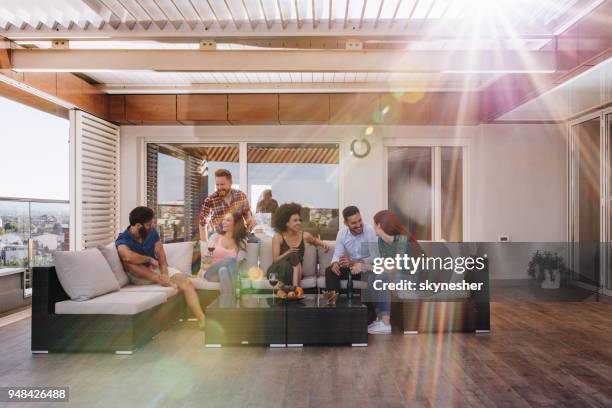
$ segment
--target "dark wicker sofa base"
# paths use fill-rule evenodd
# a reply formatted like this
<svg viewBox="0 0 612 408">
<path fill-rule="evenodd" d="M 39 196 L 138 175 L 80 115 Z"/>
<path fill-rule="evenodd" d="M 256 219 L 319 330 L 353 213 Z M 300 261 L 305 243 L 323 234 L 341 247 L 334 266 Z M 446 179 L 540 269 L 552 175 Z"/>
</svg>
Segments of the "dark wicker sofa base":
<svg viewBox="0 0 612 408">
<path fill-rule="evenodd" d="M 135 315 L 95 315 L 55 314 L 55 303 L 69 299 L 59 281 L 54 267 L 35 267 L 33 271 L 32 326 L 32 339 L 31 348 L 32 352 L 112 352 L 129 354 L 149 341 L 160 332 L 168 328 L 187 317 L 187 308 L 183 296 L 179 294 L 171 297 L 164 303 Z M 198 291 L 203 308 L 218 296 L 217 291 Z"/>
</svg>

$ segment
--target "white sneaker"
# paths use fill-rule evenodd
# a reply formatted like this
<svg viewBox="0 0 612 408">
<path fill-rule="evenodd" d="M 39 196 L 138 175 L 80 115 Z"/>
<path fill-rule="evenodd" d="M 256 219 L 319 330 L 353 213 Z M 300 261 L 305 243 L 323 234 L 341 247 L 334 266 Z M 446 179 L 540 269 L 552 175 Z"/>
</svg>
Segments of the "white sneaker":
<svg viewBox="0 0 612 408">
<path fill-rule="evenodd" d="M 380 320 L 376 319 L 378 320 L 375 320 L 371 323 L 368 325 L 368 331 L 371 328 L 376 326 Z"/>
<path fill-rule="evenodd" d="M 386 334 L 391 333 L 392 329 L 390 324 L 384 324 L 383 320 L 378 320 L 368 327 L 368 334 Z"/>
</svg>

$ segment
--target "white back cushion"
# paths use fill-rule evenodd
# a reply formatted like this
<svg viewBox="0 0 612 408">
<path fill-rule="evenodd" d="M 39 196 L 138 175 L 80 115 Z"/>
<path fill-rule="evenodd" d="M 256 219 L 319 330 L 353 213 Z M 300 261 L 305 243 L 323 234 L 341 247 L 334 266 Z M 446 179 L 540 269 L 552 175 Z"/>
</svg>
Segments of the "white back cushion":
<svg viewBox="0 0 612 408">
<path fill-rule="evenodd" d="M 196 242 L 184 242 L 164 244 L 163 246 L 165 251 L 168 263 L 168 266 L 177 269 L 187 275 L 191 275 L 191 270 L 194 246 Z"/>
<path fill-rule="evenodd" d="M 108 263 L 118 282 L 120 287 L 124 287 L 129 283 L 129 279 L 124 269 L 114 242 L 107 245 L 102 245 L 98 247 L 98 248 Z"/>
<path fill-rule="evenodd" d="M 258 266 L 259 250 L 260 244 L 258 243 L 247 243 L 246 246 L 246 250 L 247 254 L 246 259 L 246 266 L 249 268 L 254 266 Z"/>
<path fill-rule="evenodd" d="M 272 263 L 273 256 L 272 251 L 272 238 L 268 236 L 260 238 L 259 255 L 259 267 L 263 270 L 265 274 Z"/>
<path fill-rule="evenodd" d="M 303 262 L 303 276 L 304 278 L 308 277 L 312 277 L 316 276 L 317 272 L 317 247 L 309 244 L 305 244 L 305 250 Z"/>
<path fill-rule="evenodd" d="M 98 249 L 94 248 L 76 252 L 66 251 L 58 251 L 54 252 L 53 256 L 57 274 L 60 282 L 65 291 L 72 300 L 79 301 L 91 299 L 111 292 L 118 291 L 120 287 L 118 282 L 106 259 Z"/>
<path fill-rule="evenodd" d="M 324 241 L 329 247 L 329 251 L 326 253 L 321 247 L 317 248 L 318 253 L 319 271 L 319 276 L 325 276 L 325 269 L 330 266 L 333 255 L 335 248 L 335 241 Z"/>
</svg>

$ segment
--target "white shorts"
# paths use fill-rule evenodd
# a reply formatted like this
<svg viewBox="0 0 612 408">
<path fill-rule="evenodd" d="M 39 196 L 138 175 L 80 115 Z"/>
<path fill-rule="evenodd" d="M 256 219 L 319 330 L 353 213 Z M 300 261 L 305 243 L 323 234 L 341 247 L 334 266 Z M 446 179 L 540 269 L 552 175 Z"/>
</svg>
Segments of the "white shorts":
<svg viewBox="0 0 612 408">
<path fill-rule="evenodd" d="M 140 278 L 131 273 L 126 271 L 127 274 L 131 283 L 135 285 L 145 285 L 154 284 L 154 282 L 148 281 L 150 280 Z M 175 275 L 178 274 L 182 274 L 182 272 L 176 268 L 168 267 L 168 275 L 170 278 Z M 160 272 L 158 268 L 152 268 L 153 272 L 159 274 Z"/>
</svg>

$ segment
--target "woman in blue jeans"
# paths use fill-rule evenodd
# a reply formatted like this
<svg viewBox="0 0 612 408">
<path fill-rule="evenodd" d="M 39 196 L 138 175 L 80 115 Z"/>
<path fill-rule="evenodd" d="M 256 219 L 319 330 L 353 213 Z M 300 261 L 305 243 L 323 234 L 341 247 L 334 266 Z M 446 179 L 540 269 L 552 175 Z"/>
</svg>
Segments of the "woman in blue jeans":
<svg viewBox="0 0 612 408">
<path fill-rule="evenodd" d="M 375 214 L 374 219 L 374 228 L 375 232 L 378 237 L 378 244 L 380 257 L 385 258 L 395 258 L 398 254 L 402 256 L 409 253 L 409 246 L 414 240 L 402 224 L 397 216 L 391 210 L 383 210 Z M 383 334 L 391 332 L 390 315 L 390 292 L 386 290 L 377 292 L 376 293 L 378 300 L 375 304 L 376 310 L 379 317 L 372 323 L 368 327 L 368 334 Z M 369 274 L 370 280 L 368 287 L 372 287 L 374 279 L 379 279 L 385 281 L 389 281 L 388 273 L 393 273 L 393 271 L 386 271 L 380 275 Z"/>
<path fill-rule="evenodd" d="M 220 293 L 233 293 L 233 288 L 236 277 L 246 257 L 246 240 L 247 232 L 243 218 L 240 213 L 228 213 L 223 220 L 220 234 L 213 234 L 209 239 L 207 243 L 207 248 L 213 252 L 208 255 L 212 257 L 212 264 L 204 272 L 204 277 L 207 281 L 216 282 L 220 282 Z"/>
</svg>

